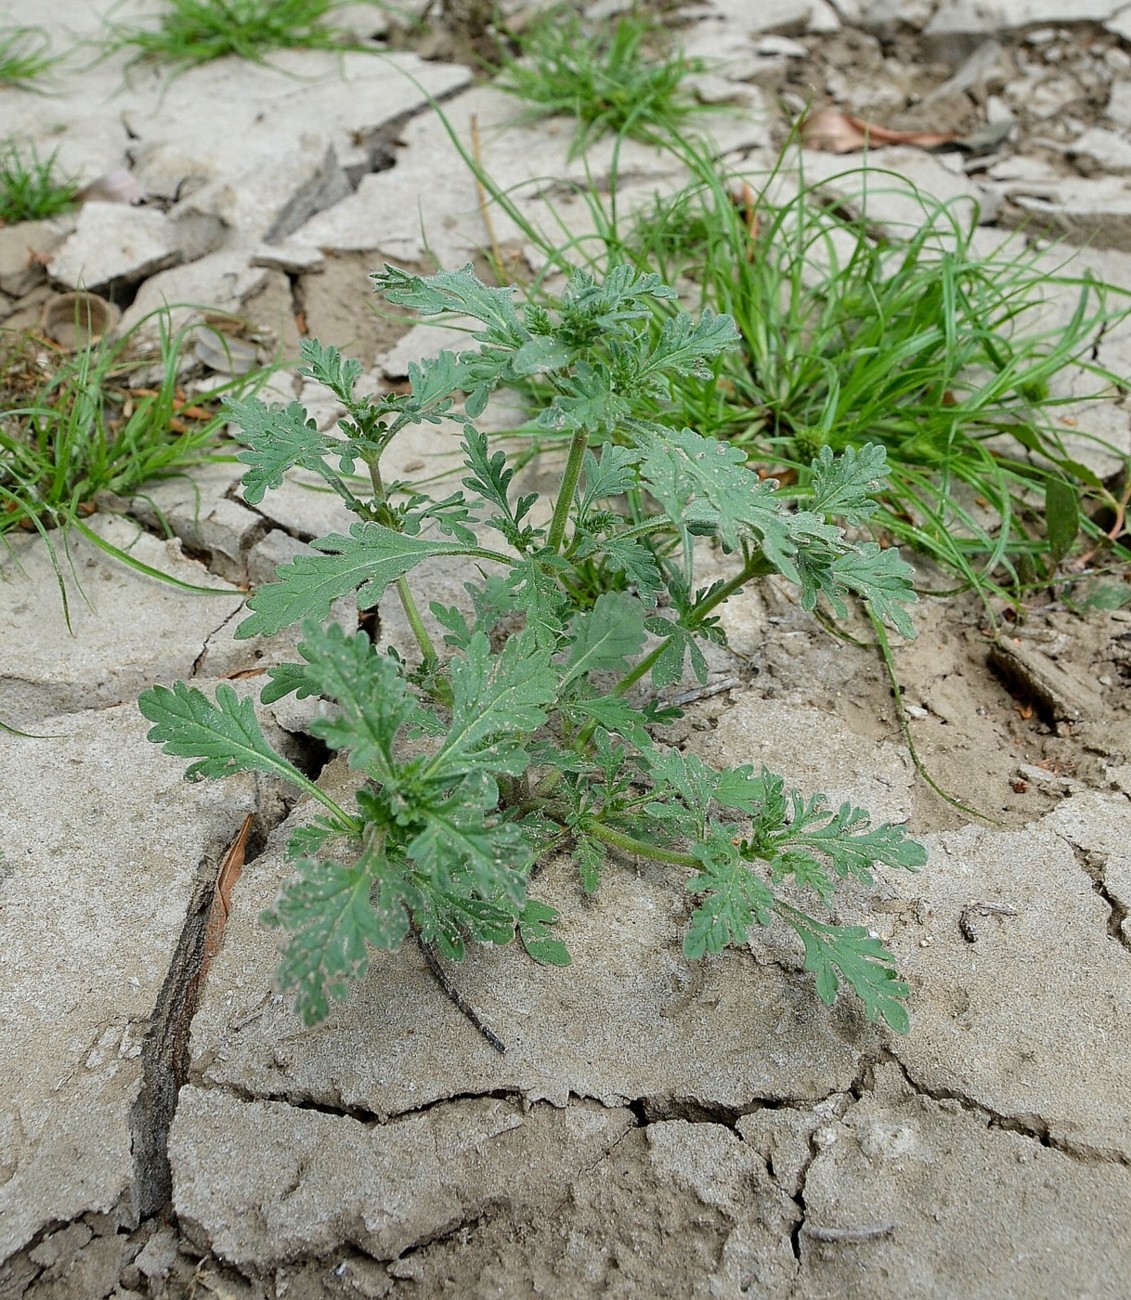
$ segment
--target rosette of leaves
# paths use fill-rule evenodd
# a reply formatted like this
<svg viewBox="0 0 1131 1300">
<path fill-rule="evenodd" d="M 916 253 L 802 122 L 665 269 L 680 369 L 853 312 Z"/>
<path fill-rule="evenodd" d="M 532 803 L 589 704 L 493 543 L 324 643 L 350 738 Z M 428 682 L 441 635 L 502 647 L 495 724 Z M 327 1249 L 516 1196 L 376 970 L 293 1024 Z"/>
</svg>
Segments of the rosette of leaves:
<svg viewBox="0 0 1131 1300">
<path fill-rule="evenodd" d="M 747 942 L 753 930 L 779 921 L 796 931 L 824 1002 L 847 983 L 872 1019 L 906 1031 L 906 987 L 884 947 L 864 929 L 827 919 L 837 885 L 850 877 L 868 884 L 875 865 L 915 869 L 926 854 L 895 825 L 873 826 L 866 812 L 790 789 L 781 776 L 747 767 L 719 770 L 653 740 L 654 724 L 673 719 L 656 694 L 689 673 L 706 680 L 703 640 L 722 640 L 716 610 L 746 584 L 772 572 L 791 580 L 807 610 L 822 602 L 837 616 L 854 597 L 902 634 L 910 635 L 911 571 L 895 552 L 845 534 L 868 516 L 885 475 L 884 450 L 872 445 L 816 460 L 809 509 L 791 510 L 733 447 L 642 419 L 677 377 L 702 372 L 737 339 L 729 317 L 673 312 L 658 333 L 650 327 L 655 305 L 676 295 L 655 276 L 621 265 L 601 283 L 578 271 L 555 303 L 517 303 L 514 289 L 486 287 L 466 268 L 425 278 L 389 267 L 374 277 L 386 300 L 431 316 L 453 311 L 477 320 L 476 347 L 413 365 L 408 393 L 359 397 L 360 365 L 315 342 L 304 343 L 305 374 L 330 388 L 346 411 L 335 433 L 320 432 L 300 404 L 231 403 L 230 416 L 242 428 L 245 497 L 255 504 L 295 466 L 320 474 L 357 517 L 349 531 L 319 538 L 254 595 L 238 636 L 268 635 L 301 623 L 300 662 L 272 667 L 261 699 L 317 695 L 337 707 L 310 727 L 358 776 L 354 804 L 344 809 L 269 748 L 250 701 L 221 685 L 214 701 L 184 684 L 145 691 L 139 705 L 166 752 L 193 759 L 190 777 L 254 770 L 288 778 L 323 804 L 323 815 L 294 831 L 289 848 L 296 872 L 263 920 L 287 932 L 278 979 L 308 1023 L 318 1022 L 366 971 L 370 948 L 396 948 L 411 931 L 446 958 L 460 959 L 468 941 L 503 944 L 517 937 L 536 961 L 563 964 L 570 958 L 552 930 L 558 914 L 529 893 L 531 869 L 549 853 L 571 852 L 585 891 L 596 891 L 609 858 L 631 854 L 669 865 L 692 905 L 683 947 L 689 959 Z M 495 392 L 535 374 L 552 394 L 536 423 L 569 448 L 559 491 L 545 512 L 515 490 L 515 467 L 475 424 Z M 443 496 L 381 477 L 382 454 L 404 428 L 424 422 L 458 430 L 466 471 L 458 488 Z M 332 602 L 354 592 L 361 611 L 396 593 L 420 648 L 415 664 L 327 621 Z M 437 555 L 469 563 L 468 606 L 418 608 L 411 586 L 414 567 Z M 731 578 L 702 585 L 696 579 L 696 542 L 709 536 L 734 563 Z"/>
</svg>

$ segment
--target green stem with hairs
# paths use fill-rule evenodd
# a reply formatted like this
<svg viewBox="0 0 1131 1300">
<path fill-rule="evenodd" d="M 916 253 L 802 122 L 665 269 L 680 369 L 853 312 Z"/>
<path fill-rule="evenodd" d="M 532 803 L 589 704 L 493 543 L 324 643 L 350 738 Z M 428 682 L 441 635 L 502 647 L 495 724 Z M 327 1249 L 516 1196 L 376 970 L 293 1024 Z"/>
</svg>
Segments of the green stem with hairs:
<svg viewBox="0 0 1131 1300">
<path fill-rule="evenodd" d="M 555 552 L 559 552 L 562 546 L 567 522 L 578 482 L 580 477 L 584 453 L 588 445 L 588 436 L 586 430 L 577 430 L 573 436 L 559 493 L 555 506 L 547 541 L 548 547 Z"/>
<path fill-rule="evenodd" d="M 675 850 L 667 849 L 639 840 L 605 825 L 593 819 L 585 818 L 579 823 L 579 828 L 587 834 L 627 853 L 667 864 L 702 870 L 702 863 L 691 854 Z"/>
<path fill-rule="evenodd" d="M 394 583 L 405 614 L 423 658 L 427 662 L 438 662 L 438 654 L 423 621 L 405 576 L 401 575 Z M 376 456 L 365 457 L 379 514 L 383 507 L 387 512 L 387 500 Z"/>
<path fill-rule="evenodd" d="M 712 610 L 727 600 L 748 582 L 754 578 L 768 575 L 774 571 L 774 567 L 760 551 L 746 561 L 741 571 L 733 578 L 724 584 L 695 607 L 689 616 L 686 624 L 687 630 L 694 630 Z"/>
</svg>

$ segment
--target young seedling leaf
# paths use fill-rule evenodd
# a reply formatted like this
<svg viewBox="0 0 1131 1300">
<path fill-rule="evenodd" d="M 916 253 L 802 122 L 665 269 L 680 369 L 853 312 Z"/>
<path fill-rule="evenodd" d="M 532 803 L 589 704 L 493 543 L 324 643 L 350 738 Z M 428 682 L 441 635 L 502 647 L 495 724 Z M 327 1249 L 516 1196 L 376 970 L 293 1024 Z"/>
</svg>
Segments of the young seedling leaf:
<svg viewBox="0 0 1131 1300">
<path fill-rule="evenodd" d="M 1074 544 L 1079 531 L 1080 517 L 1078 497 L 1075 488 L 1065 480 L 1055 475 L 1049 475 L 1045 485 L 1045 502 L 1046 532 L 1050 556 L 1054 564 L 1059 564 Z"/>
<path fill-rule="evenodd" d="M 518 923 L 520 938 L 529 956 L 536 962 L 543 965 L 566 966 L 571 962 L 570 954 L 565 944 L 551 936 L 550 928 L 560 920 L 557 910 L 536 900 L 528 898 Z"/>
</svg>

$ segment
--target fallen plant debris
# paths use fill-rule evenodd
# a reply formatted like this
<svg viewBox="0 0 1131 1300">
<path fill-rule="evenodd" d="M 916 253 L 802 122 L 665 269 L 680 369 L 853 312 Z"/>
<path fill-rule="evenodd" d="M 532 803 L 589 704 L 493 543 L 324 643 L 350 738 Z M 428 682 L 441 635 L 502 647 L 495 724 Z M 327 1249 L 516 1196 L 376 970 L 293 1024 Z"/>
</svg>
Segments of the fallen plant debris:
<svg viewBox="0 0 1131 1300">
<path fill-rule="evenodd" d="M 513 288 L 487 288 L 467 268 L 426 278 L 387 266 L 374 280 L 388 302 L 431 316 L 455 311 L 480 321 L 479 348 L 411 365 L 409 392 L 357 397 L 360 364 L 315 341 L 303 341 L 304 375 L 327 386 L 346 410 L 337 437 L 321 433 L 300 404 L 231 403 L 228 414 L 242 429 L 245 498 L 254 505 L 295 466 L 319 474 L 359 518 L 348 533 L 322 537 L 253 596 L 236 636 L 268 635 L 301 623 L 300 663 L 271 666 L 261 700 L 325 695 L 340 711 L 310 728 L 359 774 L 355 809 L 345 809 L 267 744 L 250 701 L 223 682 L 213 700 L 183 682 L 144 691 L 138 705 L 167 753 L 194 759 L 187 775 L 213 778 L 251 769 L 286 779 L 322 805 L 324 814 L 293 832 L 289 849 L 297 872 L 263 920 L 288 932 L 278 980 L 308 1024 L 318 1023 L 368 969 L 368 946 L 395 949 L 413 932 L 431 958 L 461 959 L 468 940 L 504 944 L 517 936 L 537 962 L 564 966 L 570 955 L 551 930 L 559 914 L 527 893 L 535 863 L 568 850 L 590 894 L 616 854 L 648 859 L 674 868 L 696 901 L 683 944 L 690 960 L 748 942 L 751 928 L 782 921 L 798 934 L 821 1000 L 832 1002 L 843 980 L 860 996 L 868 1017 L 907 1031 L 906 987 L 885 948 L 867 929 L 820 919 L 798 905 L 808 891 L 828 910 L 842 879 L 871 883 L 875 865 L 917 869 L 926 852 L 894 825 L 873 826 L 864 810 L 789 788 L 783 776 L 745 766 L 719 770 L 654 740 L 651 728 L 682 716 L 652 693 L 708 671 L 699 642 L 723 640 L 716 610 L 743 586 L 775 571 L 797 585 L 804 609 L 822 602 L 842 617 L 850 595 L 909 637 L 910 570 L 895 550 L 850 540 L 841 525 L 867 519 L 885 477 L 884 449 L 871 445 L 817 458 L 807 510 L 790 510 L 773 482 L 754 475 L 739 449 L 649 420 L 640 403 L 665 393 L 676 375 L 700 374 L 737 339 L 728 316 L 675 314 L 653 334 L 652 306 L 676 296 L 656 275 L 618 266 L 601 282 L 578 270 L 558 300 L 516 307 Z M 538 493 L 513 495 L 515 469 L 474 424 L 494 393 L 535 373 L 550 385 L 538 426 L 569 441 L 568 459 L 547 523 L 538 523 Z M 380 458 L 401 429 L 445 419 L 461 428 L 466 488 L 436 499 L 411 482 L 386 482 Z M 373 609 L 391 587 L 397 592 L 420 652 L 415 665 L 326 620 L 332 601 L 355 592 L 361 610 Z M 418 607 L 407 575 L 429 557 L 477 562 L 483 580 L 466 584 L 470 608 L 430 604 L 442 652 Z M 695 539 L 711 537 L 735 564 L 731 579 L 697 585 Z M 368 470 L 373 495 L 359 498 L 352 475 L 359 461 Z M 484 544 L 484 531 L 499 535 L 507 549 Z M 497 1050 L 503 1045 L 461 1005 Z"/>
<path fill-rule="evenodd" d="M 844 111 L 832 107 L 820 109 L 804 118 L 800 127 L 801 140 L 806 148 L 839 154 L 853 152 L 884 145 L 909 145 L 930 149 L 959 140 L 959 133 L 918 130 L 893 130 L 876 125 Z"/>
</svg>

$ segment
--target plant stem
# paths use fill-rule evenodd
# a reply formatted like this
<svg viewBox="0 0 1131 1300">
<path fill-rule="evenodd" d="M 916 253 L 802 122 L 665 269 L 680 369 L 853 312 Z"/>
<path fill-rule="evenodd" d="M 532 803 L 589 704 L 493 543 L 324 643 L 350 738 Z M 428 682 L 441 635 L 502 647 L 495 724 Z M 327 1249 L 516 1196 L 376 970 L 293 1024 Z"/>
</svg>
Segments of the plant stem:
<svg viewBox="0 0 1131 1300">
<path fill-rule="evenodd" d="M 774 571 L 774 567 L 761 552 L 747 560 L 739 574 L 721 586 L 692 610 L 685 625 L 689 631 L 700 625 L 709 612 L 727 600 L 749 581 L 756 577 L 764 576 Z"/>
<path fill-rule="evenodd" d="M 425 661 L 435 662 L 439 659 L 434 645 L 424 624 L 410 589 L 406 578 L 402 576 L 396 580 L 396 588 L 407 619 Z"/>
<path fill-rule="evenodd" d="M 625 852 L 663 863 L 702 870 L 702 863 L 691 854 L 663 848 L 647 842 L 636 839 L 590 818 L 585 818 L 579 824 L 579 828 L 589 835 Z"/>
<path fill-rule="evenodd" d="M 621 681 L 614 690 L 614 695 L 622 695 L 646 675 L 664 652 L 671 638 L 666 638 L 638 663 Z"/>
<path fill-rule="evenodd" d="M 584 429 L 576 431 L 571 442 L 567 462 L 555 507 L 547 540 L 548 547 L 555 552 L 560 551 L 564 537 L 567 521 L 580 475 L 584 453 L 588 445 L 588 435 Z"/>
<path fill-rule="evenodd" d="M 296 769 L 287 773 L 287 779 L 323 805 L 339 820 L 342 829 L 356 837 L 362 831 L 362 822 L 344 811 L 338 804 L 312 781 Z"/>
<path fill-rule="evenodd" d="M 423 621 L 405 576 L 402 575 L 395 584 L 402 607 L 425 662 L 438 662 L 438 654 Z M 377 457 L 373 456 L 364 458 L 368 468 L 378 510 L 387 505 L 386 497 Z"/>
</svg>

